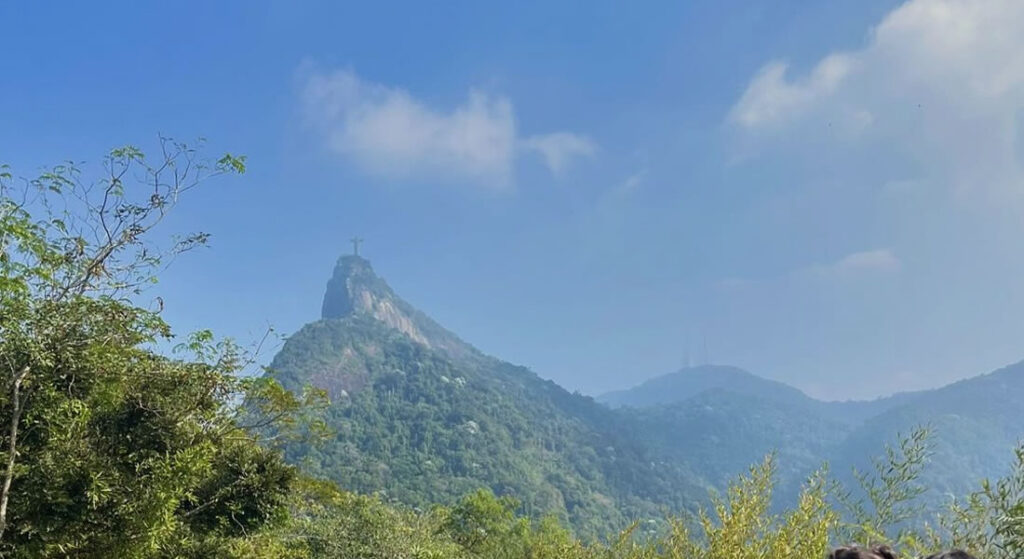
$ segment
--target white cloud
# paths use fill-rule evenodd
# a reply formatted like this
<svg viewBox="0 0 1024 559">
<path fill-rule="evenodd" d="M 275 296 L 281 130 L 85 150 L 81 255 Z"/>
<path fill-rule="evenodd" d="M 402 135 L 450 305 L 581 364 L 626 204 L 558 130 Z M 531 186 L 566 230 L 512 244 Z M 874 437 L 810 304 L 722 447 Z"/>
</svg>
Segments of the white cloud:
<svg viewBox="0 0 1024 559">
<path fill-rule="evenodd" d="M 572 159 L 578 157 L 592 157 L 596 151 L 596 145 L 588 138 L 576 134 L 564 132 L 555 133 L 533 136 L 524 140 L 523 144 L 526 149 L 537 151 L 541 154 L 550 170 L 556 174 L 560 174 Z"/>
<path fill-rule="evenodd" d="M 776 61 L 767 64 L 752 81 L 743 95 L 731 111 L 730 119 L 746 127 L 756 127 L 788 119 L 819 99 L 833 92 L 850 73 L 853 63 L 852 57 L 842 54 L 834 54 L 823 59 L 807 77 L 794 81 L 787 81 L 788 63 Z"/>
<path fill-rule="evenodd" d="M 812 266 L 803 270 L 799 275 L 809 275 L 828 278 L 848 278 L 870 273 L 891 272 L 899 270 L 903 264 L 891 249 L 876 249 L 852 253 L 830 264 Z"/>
<path fill-rule="evenodd" d="M 1024 193 L 1024 14 L 1024 2 L 1017 0 L 909 0 L 886 16 L 872 31 L 864 47 L 858 50 L 828 54 L 806 74 L 794 76 L 785 62 L 769 62 L 755 75 L 729 114 L 729 121 L 763 149 L 789 149 L 794 141 L 802 145 L 792 152 L 799 156 L 810 146 L 839 143 L 841 149 L 864 145 L 890 154 L 936 184 L 950 185 L 956 193 L 1004 195 L 1008 192 Z"/>
<path fill-rule="evenodd" d="M 365 81 L 351 71 L 341 70 L 329 73 L 311 72 L 304 81 L 302 99 L 308 120 L 324 134 L 329 149 L 350 159 L 372 175 L 395 180 L 425 178 L 461 181 L 496 188 L 509 186 L 514 180 L 516 158 L 522 149 L 537 150 L 543 155 L 552 172 L 560 173 L 574 157 L 593 154 L 595 146 L 589 139 L 572 133 L 561 132 L 519 139 L 512 103 L 506 98 L 471 89 L 464 104 L 446 111 L 429 106 L 402 89 Z"/>
</svg>

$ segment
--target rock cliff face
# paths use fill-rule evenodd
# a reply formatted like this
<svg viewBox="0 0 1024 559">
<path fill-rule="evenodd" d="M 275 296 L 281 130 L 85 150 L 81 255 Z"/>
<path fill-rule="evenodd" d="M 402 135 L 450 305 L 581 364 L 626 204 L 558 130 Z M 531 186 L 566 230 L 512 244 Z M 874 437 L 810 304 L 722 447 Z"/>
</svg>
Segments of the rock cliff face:
<svg viewBox="0 0 1024 559">
<path fill-rule="evenodd" d="M 369 261 L 357 255 L 346 255 L 338 260 L 324 296 L 322 314 L 322 319 L 337 319 L 361 316 L 369 317 L 429 348 L 442 350 L 453 357 L 462 358 L 477 354 L 476 350 L 445 329 L 396 295 L 387 283 L 375 274 Z"/>
</svg>

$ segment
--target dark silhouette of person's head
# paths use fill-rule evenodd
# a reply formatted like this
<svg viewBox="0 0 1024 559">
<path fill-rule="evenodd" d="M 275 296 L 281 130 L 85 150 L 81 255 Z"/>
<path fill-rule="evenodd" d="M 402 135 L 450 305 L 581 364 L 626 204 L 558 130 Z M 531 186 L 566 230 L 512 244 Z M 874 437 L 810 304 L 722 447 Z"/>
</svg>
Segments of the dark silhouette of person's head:
<svg viewBox="0 0 1024 559">
<path fill-rule="evenodd" d="M 940 553 L 928 556 L 926 559 L 977 559 L 972 555 L 964 551 L 960 550 L 954 550 L 946 552 Z"/>
<path fill-rule="evenodd" d="M 870 547 L 852 546 L 838 547 L 829 554 L 828 559 L 899 559 L 897 555 L 889 546 L 881 545 L 872 546 Z"/>
</svg>

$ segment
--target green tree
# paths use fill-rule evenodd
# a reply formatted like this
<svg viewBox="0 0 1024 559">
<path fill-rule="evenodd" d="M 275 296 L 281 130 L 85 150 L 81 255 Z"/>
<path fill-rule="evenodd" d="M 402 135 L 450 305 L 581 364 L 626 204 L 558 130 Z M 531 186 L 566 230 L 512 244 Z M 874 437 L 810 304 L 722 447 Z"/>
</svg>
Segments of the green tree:
<svg viewBox="0 0 1024 559">
<path fill-rule="evenodd" d="M 854 493 L 837 486 L 833 487 L 836 499 L 846 510 L 847 521 L 841 526 L 840 535 L 843 541 L 859 543 L 864 546 L 881 542 L 897 542 L 911 546 L 921 545 L 914 521 L 920 522 L 924 517 L 918 500 L 928 489 L 920 483 L 921 474 L 931 454 L 931 431 L 925 427 L 918 427 L 907 436 L 900 436 L 897 445 L 885 445 L 885 456 L 872 458 L 873 471 L 854 471 L 854 477 L 859 484 Z"/>
<path fill-rule="evenodd" d="M 1024 445 L 1016 449 L 1013 471 L 1005 477 L 994 481 L 983 480 L 981 489 L 952 504 L 947 512 L 939 518 L 939 528 L 933 536 L 934 546 L 954 546 L 969 550 L 982 557 L 994 559 L 1015 559 L 1024 556 Z"/>
<path fill-rule="evenodd" d="M 212 556 L 230 550 L 237 540 L 282 517 L 293 471 L 272 447 L 259 444 L 248 420 L 267 421 L 299 410 L 303 402 L 264 379 L 245 378 L 238 373 L 252 364 L 252 355 L 227 341 L 216 342 L 207 331 L 193 336 L 170 357 L 155 350 L 172 339 L 170 327 L 161 319 L 162 301 L 139 305 L 145 287 L 155 283 L 155 273 L 172 257 L 207 243 L 206 233 L 179 236 L 163 247 L 151 240 L 152 233 L 183 196 L 213 176 L 245 172 L 244 158 L 230 155 L 208 162 L 195 147 L 161 138 L 159 156 L 152 160 L 135 147 L 116 148 L 103 161 L 101 178 L 88 181 L 76 164 L 59 165 L 30 180 L 16 179 L 6 166 L 0 170 L 0 419 L 3 440 L 0 485 L 0 550 L 4 555 L 102 557 Z M 263 413 L 243 412 L 237 403 L 247 396 Z"/>
<path fill-rule="evenodd" d="M 291 500 L 292 515 L 287 523 L 278 527 L 270 534 L 270 541 L 283 546 L 283 551 L 276 556 L 311 557 L 329 559 L 397 559 L 469 559 L 473 557 L 444 533 L 441 527 L 444 514 L 443 508 L 420 513 L 406 508 L 388 506 L 375 497 L 358 495 L 340 490 L 331 483 L 300 477 Z"/>
</svg>

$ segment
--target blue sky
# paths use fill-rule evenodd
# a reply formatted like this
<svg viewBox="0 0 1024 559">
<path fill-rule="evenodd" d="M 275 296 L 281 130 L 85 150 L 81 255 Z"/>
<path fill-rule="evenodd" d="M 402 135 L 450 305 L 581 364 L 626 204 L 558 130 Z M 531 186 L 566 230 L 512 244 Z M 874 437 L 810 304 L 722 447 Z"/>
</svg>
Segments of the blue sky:
<svg viewBox="0 0 1024 559">
<path fill-rule="evenodd" d="M 103 3 L 5 3 L 0 10 L 7 47 L 0 56 L 0 158 L 24 176 L 65 158 L 95 163 L 109 147 L 129 143 L 152 148 L 157 134 L 209 138 L 210 153 L 225 150 L 249 155 L 248 174 L 217 181 L 182 205 L 167 231 L 202 229 L 213 234 L 212 248 L 180 259 L 160 283 L 168 320 L 181 332 L 205 326 L 245 341 L 257 338 L 268 323 L 287 333 L 316 318 L 327 276 L 352 235 L 365 237 L 364 252 L 399 293 L 481 348 L 588 394 L 616 388 L 702 360 L 738 365 L 828 398 L 867 397 L 950 382 L 1024 358 L 1024 139 L 1024 5 L 1013 0 L 865 0 L 748 2 L 718 1 L 629 4 L 609 2 L 386 2 Z"/>
</svg>

